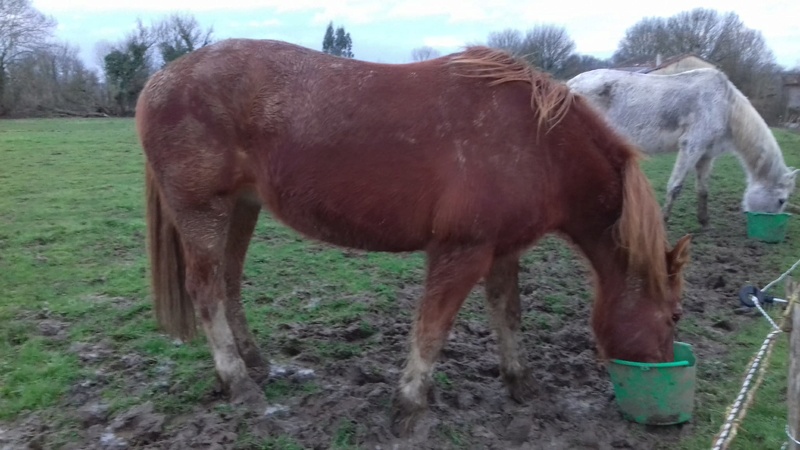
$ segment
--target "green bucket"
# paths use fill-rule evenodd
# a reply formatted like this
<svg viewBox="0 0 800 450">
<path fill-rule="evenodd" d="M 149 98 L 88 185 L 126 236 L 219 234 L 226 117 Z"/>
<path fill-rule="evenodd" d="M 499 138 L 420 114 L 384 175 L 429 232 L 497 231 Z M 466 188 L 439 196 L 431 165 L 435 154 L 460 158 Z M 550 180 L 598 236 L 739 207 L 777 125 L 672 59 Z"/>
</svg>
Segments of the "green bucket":
<svg viewBox="0 0 800 450">
<path fill-rule="evenodd" d="M 770 243 L 777 243 L 783 241 L 786 235 L 788 221 L 791 214 L 787 213 L 780 213 L 774 214 L 768 213 L 746 212 L 747 220 L 747 237 Z"/>
<path fill-rule="evenodd" d="M 669 425 L 682 423 L 691 419 L 693 410 L 696 382 L 696 359 L 690 345 L 682 342 L 674 342 L 674 362 L 656 363 L 643 363 L 612 359 L 608 369 L 615 393 L 617 403 L 625 419 L 646 425 Z"/>
</svg>

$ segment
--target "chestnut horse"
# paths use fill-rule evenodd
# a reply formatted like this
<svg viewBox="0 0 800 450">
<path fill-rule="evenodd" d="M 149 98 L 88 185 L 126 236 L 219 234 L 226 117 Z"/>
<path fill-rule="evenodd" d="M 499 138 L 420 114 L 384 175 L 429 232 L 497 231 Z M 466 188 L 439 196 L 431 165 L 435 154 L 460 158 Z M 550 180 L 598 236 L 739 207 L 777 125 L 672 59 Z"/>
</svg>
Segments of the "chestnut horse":
<svg viewBox="0 0 800 450">
<path fill-rule="evenodd" d="M 661 213 L 649 182 L 639 167 L 639 153 L 628 141 L 613 132 L 583 98 L 504 52 L 480 47 L 421 63 L 391 65 L 349 60 L 274 40 L 226 40 L 186 55 L 151 77 L 138 100 L 136 122 L 146 159 L 147 217 L 153 295 L 158 323 L 169 333 L 187 339 L 194 335 L 196 311 L 213 354 L 216 371 L 232 400 L 254 407 L 265 407 L 264 394 L 249 373 L 267 366 L 247 326 L 240 299 L 240 285 L 246 251 L 261 208 L 303 235 L 331 244 L 370 251 L 397 252 L 425 251 L 427 258 L 425 289 L 416 313 L 407 361 L 395 397 L 393 431 L 405 435 L 425 408 L 434 364 L 463 302 L 475 284 L 484 279 L 490 320 L 499 344 L 501 374 L 514 400 L 529 397 L 534 383 L 518 350 L 521 309 L 517 283 L 520 255 L 546 233 L 558 232 L 575 244 L 590 261 L 595 273 L 596 296 L 591 323 L 601 357 L 654 362 L 671 361 L 675 325 L 681 313 L 682 268 L 688 259 L 689 235 L 669 250 Z"/>
</svg>

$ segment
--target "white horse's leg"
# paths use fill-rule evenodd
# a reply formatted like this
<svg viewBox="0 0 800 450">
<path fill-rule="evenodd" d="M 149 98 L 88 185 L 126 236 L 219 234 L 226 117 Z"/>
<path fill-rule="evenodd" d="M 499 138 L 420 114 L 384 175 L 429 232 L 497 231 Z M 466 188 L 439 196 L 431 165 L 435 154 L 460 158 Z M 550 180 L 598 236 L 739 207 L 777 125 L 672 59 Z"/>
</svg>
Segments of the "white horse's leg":
<svg viewBox="0 0 800 450">
<path fill-rule="evenodd" d="M 709 156 L 702 156 L 695 165 L 696 171 L 696 181 L 697 199 L 698 203 L 697 208 L 697 217 L 699 222 L 703 228 L 707 227 L 709 222 L 707 203 L 708 203 L 708 182 L 713 163 L 713 158 Z"/>
<path fill-rule="evenodd" d="M 682 141 L 675 164 L 667 185 L 666 199 L 662 210 L 665 223 L 669 218 L 673 204 L 681 192 L 685 178 L 691 167 L 693 167 L 697 159 L 696 154 L 686 145 Z"/>
</svg>

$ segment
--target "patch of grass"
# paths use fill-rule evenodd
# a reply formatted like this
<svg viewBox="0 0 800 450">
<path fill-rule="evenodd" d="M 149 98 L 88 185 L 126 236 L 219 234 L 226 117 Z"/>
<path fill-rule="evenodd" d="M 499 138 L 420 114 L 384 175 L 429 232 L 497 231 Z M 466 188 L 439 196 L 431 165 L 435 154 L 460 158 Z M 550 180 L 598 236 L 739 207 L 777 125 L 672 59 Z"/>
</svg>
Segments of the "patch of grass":
<svg viewBox="0 0 800 450">
<path fill-rule="evenodd" d="M 456 448 L 469 448 L 469 437 L 468 433 L 452 425 L 443 424 L 438 427 L 438 433 L 440 434 Z"/>
<path fill-rule="evenodd" d="M 320 389 L 318 385 L 312 382 L 297 383 L 289 380 L 276 380 L 266 385 L 265 394 L 268 402 L 279 402 L 288 398 L 301 394 L 312 394 L 319 391 Z"/>
<path fill-rule="evenodd" d="M 453 381 L 448 377 L 446 373 L 442 371 L 437 371 L 439 372 L 434 372 L 433 377 L 434 381 L 439 388 L 445 390 L 449 390 L 453 389 Z"/>
<path fill-rule="evenodd" d="M 46 407 L 57 402 L 65 392 L 68 385 L 76 380 L 78 374 L 75 368 L 78 359 L 73 355 L 56 350 L 41 338 L 34 337 L 13 347 L 13 351 L 7 351 L 14 354 L 14 359 L 0 359 L 0 375 L 4 381 L 0 386 L 0 396 L 3 400 L 3 406 L 0 410 L 0 419 L 10 419 L 20 412 L 34 410 Z"/>
<path fill-rule="evenodd" d="M 263 439 L 255 437 L 247 433 L 239 434 L 239 438 L 234 447 L 235 450 L 304 450 L 304 447 L 299 444 L 291 438 L 285 435 Z"/>
<path fill-rule="evenodd" d="M 354 450 L 358 448 L 359 427 L 353 420 L 342 420 L 334 432 L 331 444 L 331 448 L 334 450 Z"/>
</svg>

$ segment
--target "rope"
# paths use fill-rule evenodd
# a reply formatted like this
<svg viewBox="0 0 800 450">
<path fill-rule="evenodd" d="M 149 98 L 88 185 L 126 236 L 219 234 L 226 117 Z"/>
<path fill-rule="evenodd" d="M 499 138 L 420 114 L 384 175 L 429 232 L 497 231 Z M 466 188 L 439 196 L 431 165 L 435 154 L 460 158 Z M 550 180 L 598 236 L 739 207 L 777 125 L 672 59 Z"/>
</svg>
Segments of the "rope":
<svg viewBox="0 0 800 450">
<path fill-rule="evenodd" d="M 786 434 L 790 441 L 794 443 L 799 446 L 800 446 L 800 441 L 794 437 L 792 435 L 788 423 L 785 428 Z"/>
<path fill-rule="evenodd" d="M 758 371 L 763 360 L 771 354 L 772 345 L 775 341 L 775 337 L 783 331 L 780 330 L 774 330 L 768 334 L 759 351 L 751 362 L 742 387 L 736 399 L 729 409 L 729 413 L 724 424 L 712 449 L 717 450 L 726 449 L 736 434 L 738 427 L 753 399 L 754 389 L 751 393 L 751 386 L 756 386 L 760 384 L 763 378 L 764 370 L 762 369 L 756 383 L 752 384 L 753 379 Z"/>
<path fill-rule="evenodd" d="M 765 292 L 772 287 L 777 283 L 784 279 L 787 276 L 799 265 L 800 265 L 800 260 L 799 260 L 793 264 L 790 268 L 779 277 L 764 287 L 764 288 L 760 291 Z"/>
<path fill-rule="evenodd" d="M 767 313 L 762 307 L 757 297 L 753 296 L 750 297 L 753 301 L 756 307 L 761 313 L 768 321 L 775 330 L 779 330 L 781 329 L 773 319 Z"/>
<path fill-rule="evenodd" d="M 798 303 L 798 295 L 792 294 L 790 298 L 780 327 L 761 306 L 759 300 L 754 296 L 750 296 L 759 311 L 769 322 L 773 329 L 767 336 L 758 352 L 751 362 L 738 396 L 729 409 L 727 417 L 722 426 L 712 450 L 720 450 L 727 449 L 737 432 L 739 426 L 754 398 L 755 392 L 763 380 L 766 365 L 761 366 L 763 360 L 769 360 L 776 337 L 781 333 L 791 329 L 791 312 L 794 305 Z M 786 277 L 800 265 L 800 259 L 779 277 L 765 286 L 761 291 L 765 292 Z M 800 445 L 790 434 L 787 423 L 786 429 L 787 435 L 791 440 Z M 752 383 L 757 371 L 759 377 Z"/>
</svg>

